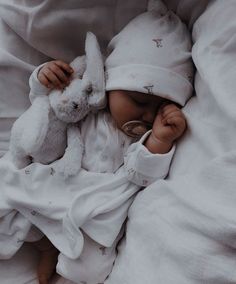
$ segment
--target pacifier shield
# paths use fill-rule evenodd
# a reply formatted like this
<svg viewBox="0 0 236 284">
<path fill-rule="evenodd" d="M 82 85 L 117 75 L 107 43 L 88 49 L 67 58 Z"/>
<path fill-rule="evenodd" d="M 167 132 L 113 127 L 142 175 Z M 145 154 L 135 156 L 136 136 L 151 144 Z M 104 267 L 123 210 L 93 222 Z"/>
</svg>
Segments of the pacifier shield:
<svg viewBox="0 0 236 284">
<path fill-rule="evenodd" d="M 123 132 L 127 135 L 134 138 L 141 138 L 147 131 L 151 129 L 152 125 L 151 124 L 136 120 L 132 121 L 130 121 L 126 123 L 121 127 Z"/>
</svg>

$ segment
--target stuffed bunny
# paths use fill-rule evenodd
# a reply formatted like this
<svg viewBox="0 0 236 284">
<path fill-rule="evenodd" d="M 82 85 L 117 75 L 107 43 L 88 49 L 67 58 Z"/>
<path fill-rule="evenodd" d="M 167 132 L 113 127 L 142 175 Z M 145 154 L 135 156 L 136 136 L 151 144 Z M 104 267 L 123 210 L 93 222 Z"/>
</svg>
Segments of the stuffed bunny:
<svg viewBox="0 0 236 284">
<path fill-rule="evenodd" d="M 11 132 L 10 149 L 10 156 L 17 168 L 24 168 L 32 162 L 38 162 L 44 164 L 48 164 L 59 159 L 61 159 L 53 165 L 67 176 L 76 174 L 80 168 L 83 152 L 83 147 L 77 122 L 81 120 L 91 111 L 100 109 L 104 107 L 106 103 L 103 60 L 96 37 L 91 33 L 87 33 L 85 45 L 85 51 L 86 55 L 78 57 L 72 61 L 70 65 L 74 70 L 72 80 L 68 87 L 63 90 L 52 90 L 47 97 L 45 94 L 36 96 L 30 108 L 18 118 L 14 124 Z"/>
</svg>

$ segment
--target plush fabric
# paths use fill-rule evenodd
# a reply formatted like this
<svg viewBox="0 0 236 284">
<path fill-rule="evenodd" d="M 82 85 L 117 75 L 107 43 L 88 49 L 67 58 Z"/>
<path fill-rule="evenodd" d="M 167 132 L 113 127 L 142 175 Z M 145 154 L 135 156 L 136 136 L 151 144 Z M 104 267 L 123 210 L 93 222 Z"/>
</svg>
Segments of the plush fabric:
<svg viewBox="0 0 236 284">
<path fill-rule="evenodd" d="M 88 31 L 86 38 L 85 51 L 86 55 L 77 57 L 69 64 L 73 70 L 72 78 L 69 86 L 61 90 L 52 90 L 41 84 L 37 77 L 40 70 L 44 64 L 35 69 L 30 78 L 30 86 L 31 88 L 29 96 L 32 102 L 32 106 L 18 118 L 12 127 L 9 151 L 11 159 L 17 168 L 21 169 L 29 165 L 32 161 L 44 164 L 49 164 L 59 159 L 56 168 L 66 177 L 76 175 L 81 167 L 81 162 L 84 150 L 78 127 L 78 123 L 89 114 L 105 107 L 106 103 L 104 71 L 103 58 L 95 35 Z"/>
</svg>

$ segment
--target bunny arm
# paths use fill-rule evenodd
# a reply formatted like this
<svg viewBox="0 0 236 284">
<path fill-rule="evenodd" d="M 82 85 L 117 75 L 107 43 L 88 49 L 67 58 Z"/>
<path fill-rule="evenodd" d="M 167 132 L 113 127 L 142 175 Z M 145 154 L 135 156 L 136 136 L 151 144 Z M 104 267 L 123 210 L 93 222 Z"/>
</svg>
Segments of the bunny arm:
<svg viewBox="0 0 236 284">
<path fill-rule="evenodd" d="M 69 124 L 67 130 L 67 147 L 65 151 L 65 153 L 62 158 L 54 163 L 53 167 L 56 172 L 59 172 L 63 174 L 65 178 L 72 176 L 78 173 L 81 167 L 81 164 L 84 151 L 84 147 L 78 126 L 73 125 Z"/>
<path fill-rule="evenodd" d="M 40 148 L 44 141 L 48 130 L 49 119 L 49 115 L 50 107 L 48 97 L 44 96 L 39 96 L 41 97 L 36 98 L 30 108 L 19 117 L 14 124 L 11 131 L 10 150 L 11 156 L 15 164 L 19 168 L 23 168 L 31 163 L 30 157 L 32 153 L 36 151 Z"/>
</svg>

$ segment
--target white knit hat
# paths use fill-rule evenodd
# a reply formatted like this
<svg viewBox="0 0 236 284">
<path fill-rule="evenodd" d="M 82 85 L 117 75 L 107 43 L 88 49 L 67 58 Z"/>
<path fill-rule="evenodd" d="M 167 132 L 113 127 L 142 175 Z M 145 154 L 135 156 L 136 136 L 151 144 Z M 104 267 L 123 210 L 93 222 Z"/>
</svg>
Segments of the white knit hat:
<svg viewBox="0 0 236 284">
<path fill-rule="evenodd" d="M 106 71 L 106 90 L 128 90 L 157 95 L 178 103 L 183 106 L 191 95 L 193 90 L 192 84 L 193 72 L 193 66 L 191 58 L 191 41 L 189 33 L 186 27 L 174 13 L 164 8 L 162 4 L 161 9 L 147 12 L 140 15 L 131 21 L 118 35 L 113 38 L 109 44 L 108 49 L 110 53 L 105 63 Z"/>
</svg>

